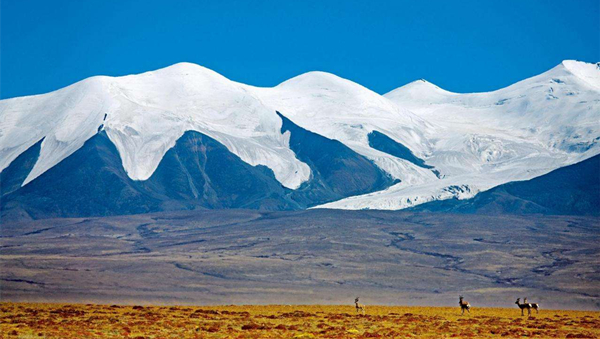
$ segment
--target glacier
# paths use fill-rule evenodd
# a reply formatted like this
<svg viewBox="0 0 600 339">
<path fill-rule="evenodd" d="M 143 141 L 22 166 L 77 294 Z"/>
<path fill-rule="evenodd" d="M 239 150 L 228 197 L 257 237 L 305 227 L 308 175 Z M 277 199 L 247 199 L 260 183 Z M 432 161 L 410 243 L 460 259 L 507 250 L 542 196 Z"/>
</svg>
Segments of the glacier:
<svg viewBox="0 0 600 339">
<path fill-rule="evenodd" d="M 449 92 L 424 80 L 418 80 L 383 95 L 398 105 L 407 109 L 432 124 L 435 128 L 424 130 L 432 148 L 425 158 L 428 164 L 433 166 L 443 175 L 440 180 L 414 185 L 400 183 L 383 191 L 345 199 L 319 206 L 329 208 L 358 209 L 402 209 L 431 201 L 451 198 L 468 199 L 478 193 L 507 182 L 526 180 L 543 175 L 555 169 L 579 162 L 598 154 L 600 149 L 600 65 L 568 60 L 546 72 L 493 92 L 462 94 Z"/>
</svg>

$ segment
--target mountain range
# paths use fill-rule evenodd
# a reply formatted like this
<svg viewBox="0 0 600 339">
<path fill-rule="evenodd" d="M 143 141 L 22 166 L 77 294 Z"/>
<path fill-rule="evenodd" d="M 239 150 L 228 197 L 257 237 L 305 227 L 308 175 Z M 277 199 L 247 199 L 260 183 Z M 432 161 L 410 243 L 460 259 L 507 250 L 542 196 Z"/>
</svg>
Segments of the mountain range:
<svg viewBox="0 0 600 339">
<path fill-rule="evenodd" d="M 567 60 L 546 72 L 494 92 L 463 94 L 448 92 L 422 79 L 381 95 L 353 82 L 325 72 L 308 72 L 268 89 L 235 82 L 196 64 L 181 63 L 152 72 L 120 77 L 95 76 L 50 93 L 0 101 L 0 180 L 2 217 L 8 219 L 118 215 L 174 210 L 238 208 L 268 210 L 294 210 L 312 208 L 398 210 L 408 208 L 459 212 L 579 214 L 600 214 L 598 181 L 600 174 L 600 65 Z"/>
</svg>

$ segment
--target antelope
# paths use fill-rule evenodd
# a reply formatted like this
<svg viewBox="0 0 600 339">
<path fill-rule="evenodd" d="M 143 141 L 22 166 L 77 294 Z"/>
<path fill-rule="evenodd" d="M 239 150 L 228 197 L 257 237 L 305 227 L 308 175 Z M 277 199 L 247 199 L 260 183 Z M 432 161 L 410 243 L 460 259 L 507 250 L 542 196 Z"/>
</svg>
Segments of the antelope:
<svg viewBox="0 0 600 339">
<path fill-rule="evenodd" d="M 537 314 L 538 312 L 539 314 L 539 304 L 537 303 L 529 303 L 527 302 L 527 298 L 524 298 L 524 302 L 525 304 L 529 304 L 529 307 L 535 309 Z"/>
<path fill-rule="evenodd" d="M 356 296 L 355 301 L 356 312 L 359 313 L 362 311 L 363 315 L 366 313 L 366 309 L 365 305 L 359 303 L 359 297 L 357 297 Z"/>
<path fill-rule="evenodd" d="M 463 296 L 459 296 L 459 304 L 461 308 L 461 315 L 465 314 L 464 313 L 465 308 L 469 314 L 470 312 L 470 308 L 471 308 L 470 304 L 466 301 L 465 302 Z"/>
<path fill-rule="evenodd" d="M 524 311 L 522 310 L 527 309 L 528 311 L 528 316 L 532 315 L 531 314 L 531 305 L 525 302 L 521 304 L 520 302 L 520 298 L 517 298 L 516 302 L 515 303 L 521 310 L 522 316 L 524 316 Z"/>
</svg>

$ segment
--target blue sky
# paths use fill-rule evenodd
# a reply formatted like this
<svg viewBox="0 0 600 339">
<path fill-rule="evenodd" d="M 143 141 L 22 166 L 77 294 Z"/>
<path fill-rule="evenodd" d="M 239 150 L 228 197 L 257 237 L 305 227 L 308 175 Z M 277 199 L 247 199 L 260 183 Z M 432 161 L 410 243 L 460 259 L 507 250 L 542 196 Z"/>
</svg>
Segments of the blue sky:
<svg viewBox="0 0 600 339">
<path fill-rule="evenodd" d="M 89 0 L 73 1 L 2 0 L 0 5 L 0 98 L 45 93 L 94 75 L 124 75 L 152 70 L 182 61 L 193 62 L 212 69 L 233 80 L 259 86 L 273 86 L 289 78 L 311 70 L 327 71 L 357 82 L 382 94 L 416 79 L 424 78 L 448 90 L 459 92 L 487 91 L 499 88 L 550 69 L 566 58 L 593 62 L 600 61 L 600 5 L 598 0 L 556 1 L 480 1 L 227 1 L 136 1 Z"/>
</svg>

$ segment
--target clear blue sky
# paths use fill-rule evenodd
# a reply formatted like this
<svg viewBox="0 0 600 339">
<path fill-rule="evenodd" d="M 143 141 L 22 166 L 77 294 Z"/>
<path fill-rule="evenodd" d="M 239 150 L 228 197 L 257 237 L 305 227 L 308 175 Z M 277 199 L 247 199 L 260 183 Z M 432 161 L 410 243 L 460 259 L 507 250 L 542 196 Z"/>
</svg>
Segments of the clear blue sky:
<svg viewBox="0 0 600 339">
<path fill-rule="evenodd" d="M 381 94 L 419 78 L 424 78 L 448 90 L 462 92 L 493 90 L 552 68 L 564 59 L 575 59 L 591 62 L 600 61 L 600 0 L 554 1 L 481 1 L 306 1 L 238 1 L 70 0 L 66 1 L 2 0 L 0 10 L 0 98 L 45 93 L 94 75 L 124 75 L 152 70 L 182 61 L 193 62 L 212 69 L 233 80 L 260 86 L 273 86 L 289 78 L 311 70 L 327 71 L 352 80 Z"/>
</svg>

